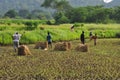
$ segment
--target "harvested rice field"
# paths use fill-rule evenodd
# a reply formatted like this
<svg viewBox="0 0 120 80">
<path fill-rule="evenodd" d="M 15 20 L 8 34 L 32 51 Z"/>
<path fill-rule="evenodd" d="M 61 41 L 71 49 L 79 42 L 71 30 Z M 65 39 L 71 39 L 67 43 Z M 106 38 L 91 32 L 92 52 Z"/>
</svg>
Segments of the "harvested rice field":
<svg viewBox="0 0 120 80">
<path fill-rule="evenodd" d="M 72 46 L 71 50 L 65 51 L 56 51 L 55 52 L 54 47 L 57 42 L 53 43 L 53 48 L 47 50 L 35 49 L 34 50 L 35 44 L 27 44 L 32 54 L 33 55 L 22 56 L 18 56 L 17 53 L 14 52 L 13 47 L 14 46 L 0 46 L 0 80 L 120 80 L 120 39 L 99 39 L 97 40 L 97 44 L 98 45 L 94 46 L 93 41 L 86 40 L 87 44 L 89 49 L 88 52 L 80 52 L 75 50 L 75 48 L 80 42 L 79 40 L 71 41 Z"/>
</svg>

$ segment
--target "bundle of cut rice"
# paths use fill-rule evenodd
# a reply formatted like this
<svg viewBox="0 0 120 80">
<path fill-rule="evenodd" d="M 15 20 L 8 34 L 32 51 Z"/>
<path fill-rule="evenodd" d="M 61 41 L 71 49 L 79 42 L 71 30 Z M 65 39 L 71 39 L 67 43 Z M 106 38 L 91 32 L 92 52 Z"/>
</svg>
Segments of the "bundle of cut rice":
<svg viewBox="0 0 120 80">
<path fill-rule="evenodd" d="M 76 51 L 87 52 L 88 52 L 88 46 L 85 44 L 79 44 L 75 49 Z"/>
<path fill-rule="evenodd" d="M 18 47 L 18 55 L 30 55 L 31 53 L 29 49 L 26 45 L 22 45 Z"/>
<path fill-rule="evenodd" d="M 58 42 L 60 43 L 56 43 L 55 46 L 54 50 L 62 51 L 66 51 L 70 49 L 71 49 L 71 43 L 69 42 Z"/>
<path fill-rule="evenodd" d="M 36 43 L 36 44 L 34 48 L 37 49 L 42 49 L 46 50 L 48 47 L 48 42 L 40 42 Z"/>
</svg>

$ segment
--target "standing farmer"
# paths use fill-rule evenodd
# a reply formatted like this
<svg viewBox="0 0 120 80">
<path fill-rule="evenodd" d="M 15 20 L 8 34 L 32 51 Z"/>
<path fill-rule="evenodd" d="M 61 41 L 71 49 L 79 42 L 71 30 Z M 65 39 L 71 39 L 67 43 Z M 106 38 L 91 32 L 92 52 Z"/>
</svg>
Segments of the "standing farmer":
<svg viewBox="0 0 120 80">
<path fill-rule="evenodd" d="M 80 39 L 83 45 L 85 42 L 84 32 L 83 30 L 81 36 L 80 34 Z"/>
<path fill-rule="evenodd" d="M 52 49 L 52 38 L 49 32 L 48 33 L 47 37 L 48 47 L 50 45 Z"/>
<path fill-rule="evenodd" d="M 90 40 L 92 40 L 92 36 L 93 36 L 91 31 L 89 34 Z"/>
<path fill-rule="evenodd" d="M 74 25 L 70 27 L 71 31 L 74 31 L 74 27 L 76 27 Z"/>
<path fill-rule="evenodd" d="M 96 34 L 92 37 L 94 40 L 94 45 L 96 45 L 97 34 Z"/>
<path fill-rule="evenodd" d="M 13 36 L 13 45 L 15 52 L 16 52 L 19 46 L 19 42 L 21 35 L 20 33 L 19 35 L 17 31 L 15 34 L 13 34 L 12 38 Z"/>
</svg>

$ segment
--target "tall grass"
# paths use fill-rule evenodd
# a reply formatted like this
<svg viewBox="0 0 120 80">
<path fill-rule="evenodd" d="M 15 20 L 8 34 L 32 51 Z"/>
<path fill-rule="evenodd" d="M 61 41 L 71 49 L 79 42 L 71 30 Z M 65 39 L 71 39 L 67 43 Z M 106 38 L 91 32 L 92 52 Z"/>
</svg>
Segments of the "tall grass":
<svg viewBox="0 0 120 80">
<path fill-rule="evenodd" d="M 53 25 L 45 25 L 43 20 L 43 22 L 38 20 L 0 20 L 1 21 L 0 30 L 0 43 L 5 44 L 10 44 L 12 43 L 12 39 L 11 36 L 17 31 L 21 34 L 23 34 L 24 31 L 25 33 L 26 34 L 22 35 L 20 42 L 23 43 L 27 43 L 27 44 L 31 43 L 35 43 L 39 41 L 44 41 L 46 40 L 47 32 L 49 31 L 51 34 L 53 42 L 54 41 L 68 40 L 72 40 L 79 39 L 80 37 L 81 32 L 84 31 L 85 33 L 85 38 L 89 38 L 89 32 L 92 31 L 94 35 L 96 32 L 99 39 L 100 38 L 114 38 L 119 36 L 120 32 L 120 25 L 118 24 L 83 24 L 82 22 L 83 26 L 79 25 L 73 29 L 75 30 L 73 31 L 71 31 L 70 28 L 73 24 L 69 24 Z M 36 29 L 32 30 L 26 30 L 26 25 L 23 23 L 27 22 L 31 23 L 30 22 L 34 23 L 35 22 L 39 23 L 39 25 L 37 25 Z M 8 22 L 11 24 L 6 24 Z M 20 24 L 16 24 L 19 22 L 20 22 Z"/>
</svg>

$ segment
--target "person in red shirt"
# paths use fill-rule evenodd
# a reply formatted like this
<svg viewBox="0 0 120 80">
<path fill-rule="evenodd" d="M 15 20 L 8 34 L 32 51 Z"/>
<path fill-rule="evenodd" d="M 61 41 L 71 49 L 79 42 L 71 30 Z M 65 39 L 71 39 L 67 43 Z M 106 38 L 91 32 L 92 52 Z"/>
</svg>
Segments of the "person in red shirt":
<svg viewBox="0 0 120 80">
<path fill-rule="evenodd" d="M 97 35 L 96 33 L 93 37 L 92 35 L 92 39 L 94 39 L 94 45 L 98 44 L 96 43 Z"/>
<path fill-rule="evenodd" d="M 92 32 L 89 33 L 90 41 L 92 40 L 92 36 L 93 36 Z"/>
</svg>

